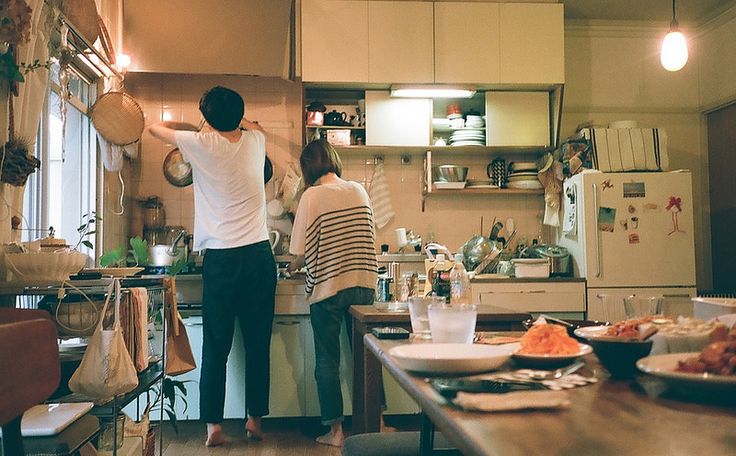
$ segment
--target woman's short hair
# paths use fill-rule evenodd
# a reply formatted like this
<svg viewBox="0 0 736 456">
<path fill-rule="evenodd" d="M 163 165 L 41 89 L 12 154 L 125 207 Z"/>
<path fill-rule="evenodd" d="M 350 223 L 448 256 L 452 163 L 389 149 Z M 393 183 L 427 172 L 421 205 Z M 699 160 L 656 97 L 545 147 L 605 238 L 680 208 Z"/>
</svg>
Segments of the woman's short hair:
<svg viewBox="0 0 736 456">
<path fill-rule="evenodd" d="M 199 109 L 208 124 L 218 131 L 232 131 L 238 128 L 243 117 L 244 113 L 244 102 L 241 96 L 233 90 L 222 86 L 217 86 L 208 90 L 202 95 L 199 105 Z"/>
<path fill-rule="evenodd" d="M 342 174 L 342 164 L 338 154 L 332 145 L 323 139 L 311 141 L 302 152 L 300 159 L 300 164 L 306 185 L 311 186 L 322 176 L 332 172 L 339 176 Z"/>
</svg>

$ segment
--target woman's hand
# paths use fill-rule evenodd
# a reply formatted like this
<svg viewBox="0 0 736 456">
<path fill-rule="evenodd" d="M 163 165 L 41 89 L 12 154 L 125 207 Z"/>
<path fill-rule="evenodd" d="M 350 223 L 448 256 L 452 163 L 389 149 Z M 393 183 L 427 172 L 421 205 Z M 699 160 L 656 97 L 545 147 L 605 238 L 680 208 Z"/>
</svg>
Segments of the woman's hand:
<svg viewBox="0 0 736 456">
<path fill-rule="evenodd" d="M 287 267 L 287 272 L 291 273 L 290 274 L 295 272 L 296 270 L 301 269 L 304 265 L 304 256 L 297 256 Z"/>
</svg>

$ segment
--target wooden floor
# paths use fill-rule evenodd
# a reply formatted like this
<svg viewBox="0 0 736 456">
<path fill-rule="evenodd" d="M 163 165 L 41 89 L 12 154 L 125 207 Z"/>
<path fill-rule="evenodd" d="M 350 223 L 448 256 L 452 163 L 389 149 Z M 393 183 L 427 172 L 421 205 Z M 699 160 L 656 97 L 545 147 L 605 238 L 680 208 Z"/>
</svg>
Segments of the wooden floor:
<svg viewBox="0 0 736 456">
<path fill-rule="evenodd" d="M 205 447 L 206 429 L 203 423 L 194 421 L 180 422 L 178 435 L 173 432 L 172 427 L 164 424 L 164 456 L 201 456 L 205 455 L 230 456 L 240 455 L 247 456 L 273 456 L 277 455 L 302 456 L 340 456 L 340 449 L 317 444 L 315 438 L 329 429 L 321 426 L 318 419 L 311 420 L 266 420 L 264 424 L 265 440 L 260 442 L 248 441 L 245 436 L 244 420 L 228 420 L 223 423 L 224 430 L 230 441 L 222 446 L 211 448 Z M 395 426 L 400 430 L 418 430 L 418 419 L 415 417 L 388 419 L 387 424 Z M 349 423 L 345 426 L 349 429 Z"/>
</svg>

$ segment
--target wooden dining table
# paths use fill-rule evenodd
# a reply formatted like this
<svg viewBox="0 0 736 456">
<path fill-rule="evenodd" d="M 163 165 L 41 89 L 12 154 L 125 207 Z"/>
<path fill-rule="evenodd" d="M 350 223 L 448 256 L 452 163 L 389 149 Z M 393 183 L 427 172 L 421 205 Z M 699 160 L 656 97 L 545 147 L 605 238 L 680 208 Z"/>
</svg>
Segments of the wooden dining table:
<svg viewBox="0 0 736 456">
<path fill-rule="evenodd" d="M 464 455 L 600 455 L 736 455 L 736 406 L 734 394 L 723 394 L 719 396 L 694 396 L 673 393 L 660 379 L 643 374 L 630 379 L 612 380 L 593 354 L 584 357 L 587 374 L 598 377 L 597 383 L 566 390 L 570 403 L 569 408 L 541 411 L 518 411 L 487 413 L 464 411 L 447 404 L 422 375 L 415 375 L 403 369 L 389 353 L 390 348 L 403 344 L 420 342 L 381 340 L 370 334 L 364 337 L 365 348 L 397 381 L 400 386 L 421 406 L 424 417 Z M 514 367 L 511 360 L 501 369 Z M 425 446 L 425 454 L 431 454 Z"/>
<path fill-rule="evenodd" d="M 363 341 L 366 334 L 370 334 L 372 329 L 378 327 L 399 327 L 411 330 L 410 316 L 408 311 L 394 312 L 378 309 L 372 305 L 355 305 L 350 307 L 352 332 L 353 370 L 352 431 L 356 433 L 377 432 L 380 426 L 382 370 L 380 361 L 365 348 Z M 522 322 L 532 317 L 528 312 L 488 305 L 478 305 L 477 310 L 476 331 L 500 331 L 523 330 Z"/>
</svg>

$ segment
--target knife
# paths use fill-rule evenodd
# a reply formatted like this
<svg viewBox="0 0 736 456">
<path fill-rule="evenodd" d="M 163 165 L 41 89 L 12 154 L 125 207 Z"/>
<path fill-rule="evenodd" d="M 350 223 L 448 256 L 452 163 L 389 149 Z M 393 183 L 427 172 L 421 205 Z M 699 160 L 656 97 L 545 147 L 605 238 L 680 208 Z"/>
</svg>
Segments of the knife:
<svg viewBox="0 0 736 456">
<path fill-rule="evenodd" d="M 458 392 L 483 393 L 488 393 L 503 394 L 515 391 L 532 390 L 543 390 L 548 389 L 544 384 L 536 382 L 496 380 L 486 379 L 441 378 L 429 380 L 434 389 L 444 397 L 451 399 L 455 397 Z"/>
</svg>

